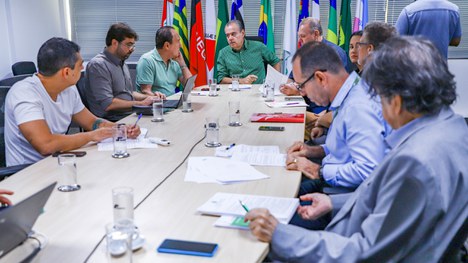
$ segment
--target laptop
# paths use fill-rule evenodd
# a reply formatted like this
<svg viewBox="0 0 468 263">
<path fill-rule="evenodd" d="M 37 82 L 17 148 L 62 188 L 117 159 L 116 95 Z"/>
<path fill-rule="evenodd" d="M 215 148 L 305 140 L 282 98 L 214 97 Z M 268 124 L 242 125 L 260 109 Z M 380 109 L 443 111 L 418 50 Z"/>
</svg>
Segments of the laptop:
<svg viewBox="0 0 468 263">
<path fill-rule="evenodd" d="M 184 93 L 180 95 L 180 98 L 176 100 L 166 100 L 163 102 L 164 112 L 165 113 L 172 110 L 179 108 L 182 104 L 183 102 L 183 94 L 186 94 L 189 95 L 191 92 L 195 84 L 195 80 L 197 76 L 197 74 L 196 74 L 187 79 L 186 83 L 185 83 L 183 92 Z M 152 110 L 152 106 L 141 106 L 136 105 L 132 106 L 133 113 L 134 111 L 138 116 L 141 112 L 142 115 L 147 115 L 152 116 L 153 114 Z"/>
<path fill-rule="evenodd" d="M 42 212 L 45 205 L 56 184 L 56 182 L 18 203 L 0 210 L 0 258 L 6 254 L 26 240 L 32 232 L 32 228 L 38 217 Z"/>
</svg>

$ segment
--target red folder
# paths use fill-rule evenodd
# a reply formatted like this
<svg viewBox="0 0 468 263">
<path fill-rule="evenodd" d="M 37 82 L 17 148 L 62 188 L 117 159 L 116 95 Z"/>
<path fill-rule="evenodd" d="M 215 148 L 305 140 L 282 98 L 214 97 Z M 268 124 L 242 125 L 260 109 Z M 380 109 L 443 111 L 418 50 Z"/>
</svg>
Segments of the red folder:
<svg viewBox="0 0 468 263">
<path fill-rule="evenodd" d="M 271 122 L 290 123 L 303 123 L 304 121 L 304 114 L 286 113 L 255 113 L 251 116 L 250 121 L 253 122 Z"/>
</svg>

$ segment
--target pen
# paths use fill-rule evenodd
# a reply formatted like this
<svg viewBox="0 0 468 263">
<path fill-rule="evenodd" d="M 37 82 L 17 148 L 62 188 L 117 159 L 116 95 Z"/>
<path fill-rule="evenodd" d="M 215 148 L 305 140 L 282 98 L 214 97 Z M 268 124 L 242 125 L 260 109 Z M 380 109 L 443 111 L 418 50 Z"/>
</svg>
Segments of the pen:
<svg viewBox="0 0 468 263">
<path fill-rule="evenodd" d="M 237 144 L 233 143 L 229 146 L 225 148 L 227 149 L 225 150 L 229 150 Z"/>
<path fill-rule="evenodd" d="M 243 204 L 243 203 L 240 199 L 239 202 L 240 204 L 246 212 L 249 212 L 249 210 L 245 204 Z"/>
<path fill-rule="evenodd" d="M 133 127 L 137 127 L 136 126 L 138 122 L 141 118 L 142 117 L 142 113 L 140 113 L 136 121 L 133 126 Z"/>
<path fill-rule="evenodd" d="M 288 103 L 285 105 L 296 105 L 300 103 L 296 102 L 294 103 Z"/>
</svg>

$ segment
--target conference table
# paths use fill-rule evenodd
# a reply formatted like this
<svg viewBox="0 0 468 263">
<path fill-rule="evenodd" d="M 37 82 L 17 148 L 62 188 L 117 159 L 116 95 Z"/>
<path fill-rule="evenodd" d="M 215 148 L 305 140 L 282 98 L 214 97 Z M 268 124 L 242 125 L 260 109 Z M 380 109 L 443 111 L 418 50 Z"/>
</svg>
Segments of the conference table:
<svg viewBox="0 0 468 263">
<path fill-rule="evenodd" d="M 212 226 L 218 217 L 198 214 L 196 209 L 216 193 L 220 192 L 287 197 L 294 197 L 297 193 L 301 177 L 298 171 L 287 171 L 283 166 L 254 166 L 259 171 L 268 175 L 268 179 L 224 185 L 211 183 L 184 182 L 187 165 L 187 158 L 193 156 L 214 156 L 215 149 L 204 146 L 206 117 L 218 117 L 220 126 L 219 134 L 221 143 L 226 146 L 233 144 L 264 145 L 278 145 L 283 153 L 293 142 L 303 139 L 304 123 L 280 123 L 275 126 L 285 126 L 285 131 L 259 131 L 259 126 L 268 124 L 248 121 L 252 113 L 271 112 L 305 113 L 304 107 L 278 109 L 266 107 L 256 84 L 250 89 L 233 92 L 229 90 L 228 85 L 220 85 L 219 96 L 215 97 L 191 95 L 193 112 L 187 113 L 177 109 L 166 114 L 164 123 L 151 122 L 151 116 L 144 116 L 139 122 L 140 127 L 148 129 L 147 137 L 165 138 L 171 141 L 170 146 L 153 149 L 129 149 L 130 157 L 123 159 L 113 159 L 110 151 L 98 151 L 95 142 L 80 148 L 88 154 L 77 159 L 78 182 L 81 186 L 81 190 L 66 193 L 54 190 L 33 229 L 47 238 L 47 244 L 32 261 L 35 262 L 108 262 L 110 257 L 106 254 L 104 237 L 106 224 L 113 221 L 111 189 L 122 185 L 134 188 L 135 222 L 146 241 L 142 248 L 133 253 L 133 262 L 261 262 L 268 253 L 269 244 L 258 241 L 249 231 L 224 228 Z M 49 156 L 0 183 L 0 189 L 9 189 L 16 192 L 11 198 L 14 203 L 22 200 L 55 181 L 59 181 L 60 171 L 56 158 Z M 218 251 L 210 258 L 160 253 L 156 252 L 157 247 L 166 238 L 215 243 L 219 245 Z M 2 262 L 17 262 L 29 254 L 37 244 L 34 240 L 29 240 L 1 259 Z M 228 102 L 232 100 L 239 100 L 242 126 L 232 127 L 228 125 Z M 129 124 L 136 122 L 137 116 L 133 114 L 120 121 Z"/>
</svg>

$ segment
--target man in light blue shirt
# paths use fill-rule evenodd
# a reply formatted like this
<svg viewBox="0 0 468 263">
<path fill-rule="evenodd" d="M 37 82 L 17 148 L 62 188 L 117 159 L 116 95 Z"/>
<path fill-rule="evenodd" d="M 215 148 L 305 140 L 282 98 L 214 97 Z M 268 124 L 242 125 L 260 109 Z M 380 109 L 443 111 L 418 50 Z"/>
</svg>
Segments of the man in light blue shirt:
<svg viewBox="0 0 468 263">
<path fill-rule="evenodd" d="M 359 186 L 371 173 L 384 157 L 387 150 L 384 140 L 391 130 L 384 120 L 379 102 L 368 95 L 367 88 L 360 82 L 360 78 L 355 72 L 348 74 L 333 49 L 324 44 L 308 43 L 297 51 L 293 65 L 294 76 L 302 95 L 306 95 L 318 105 L 331 105 L 330 109 L 333 113 L 333 120 L 325 144 L 318 146 L 309 146 L 299 141 L 288 149 L 287 169 L 300 171 L 308 178 L 315 182 L 311 189 L 305 180 L 301 186 L 300 195 L 315 191 L 321 191 L 321 187 L 314 187 L 321 182 L 332 187 L 344 187 L 352 190 Z M 322 166 L 313 162 L 308 159 L 322 159 Z M 300 59 L 304 57 L 308 59 Z"/>
<path fill-rule="evenodd" d="M 403 9 L 396 23 L 396 27 L 400 34 L 401 35 L 420 35 L 425 37 L 432 41 L 445 59 L 448 57 L 448 46 L 458 46 L 462 36 L 459 10 L 458 6 L 446 0 L 419 0 L 410 4 Z"/>
</svg>

